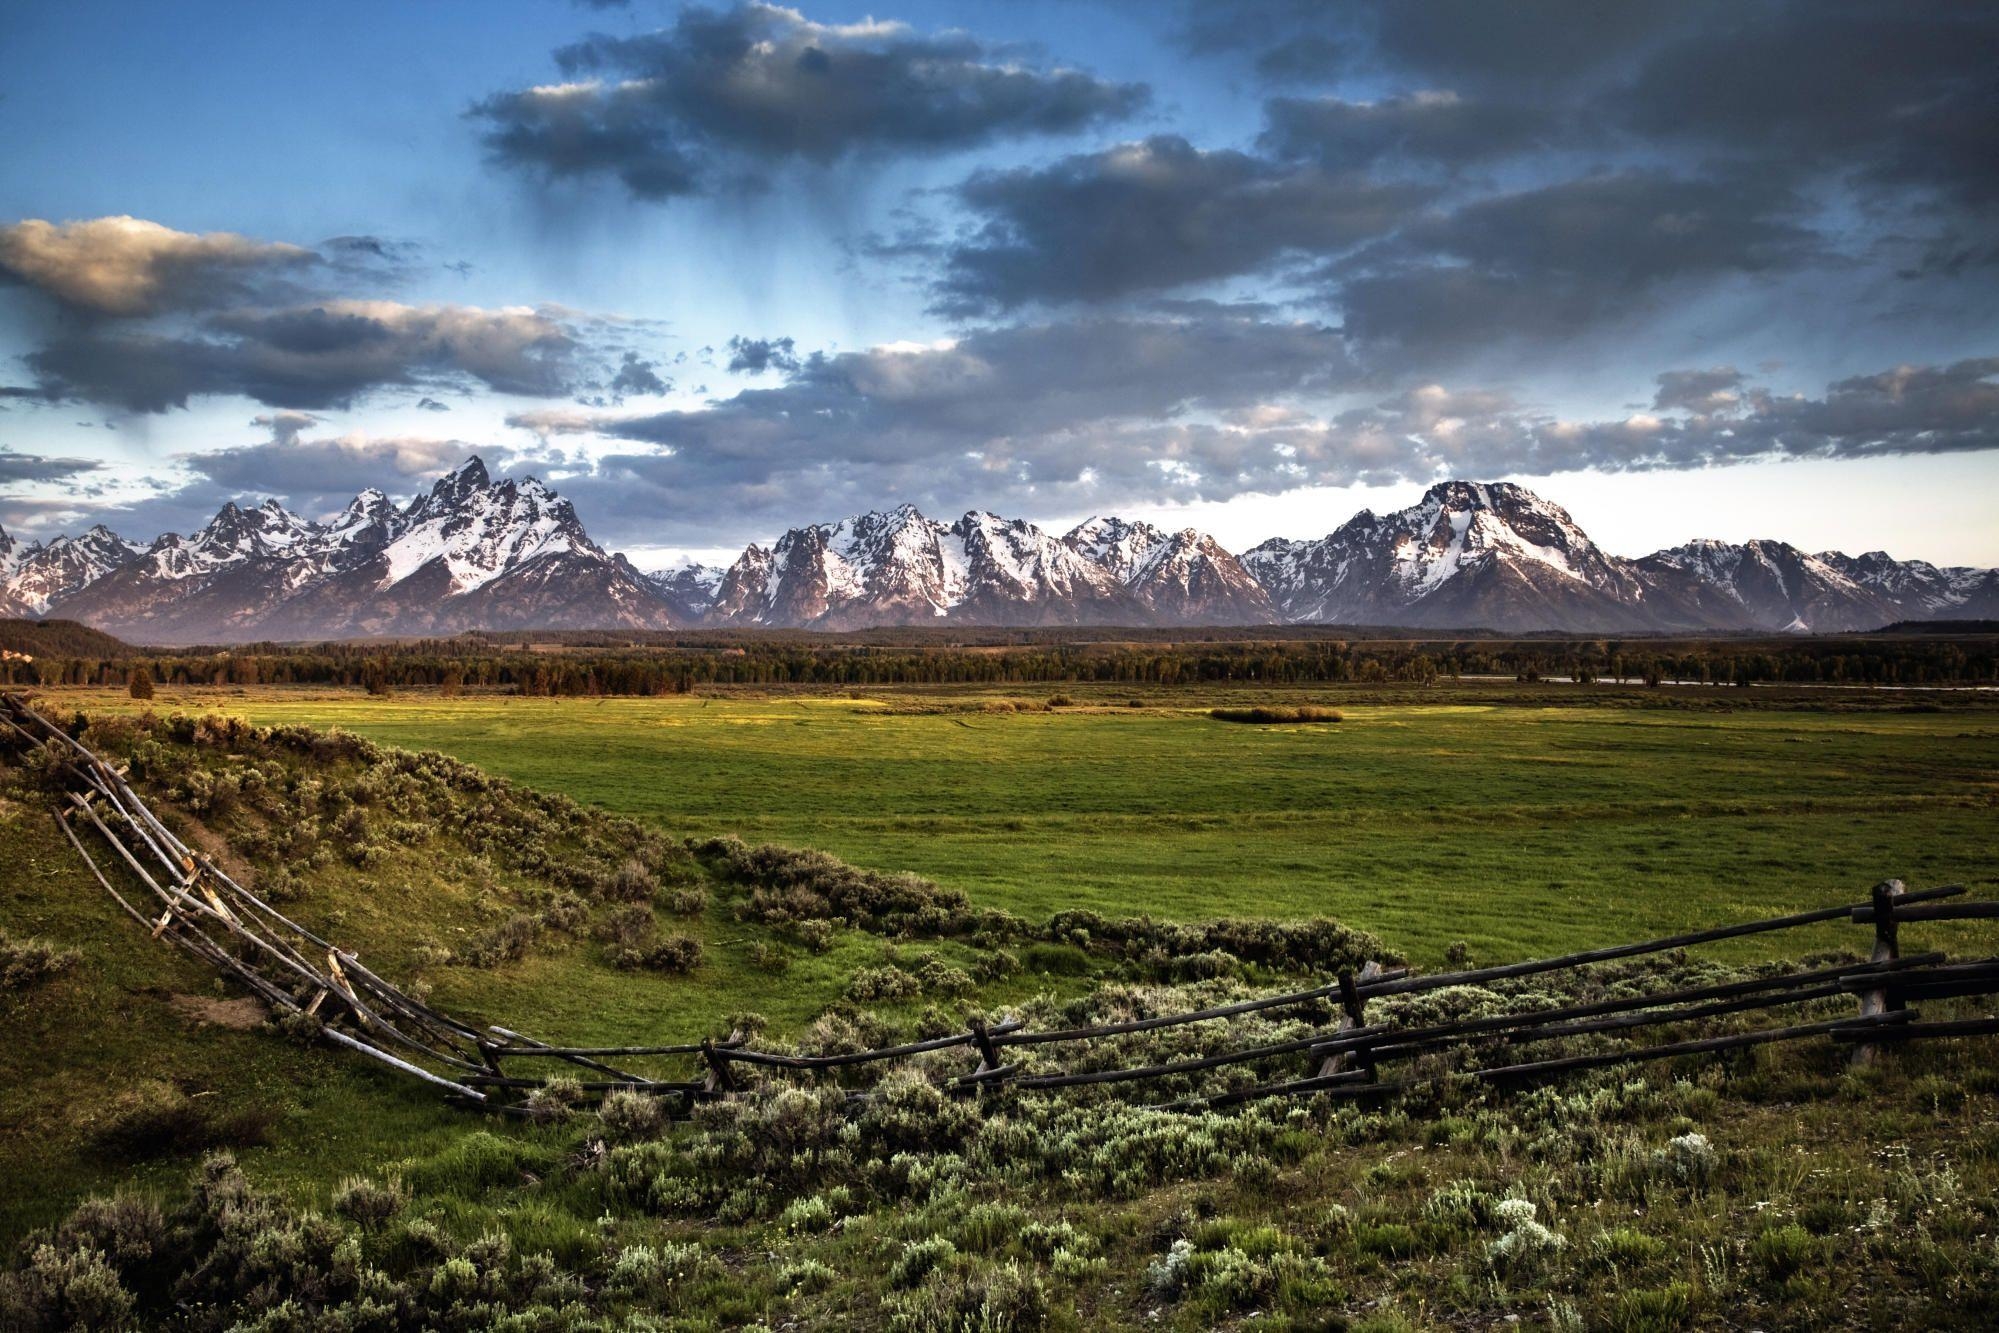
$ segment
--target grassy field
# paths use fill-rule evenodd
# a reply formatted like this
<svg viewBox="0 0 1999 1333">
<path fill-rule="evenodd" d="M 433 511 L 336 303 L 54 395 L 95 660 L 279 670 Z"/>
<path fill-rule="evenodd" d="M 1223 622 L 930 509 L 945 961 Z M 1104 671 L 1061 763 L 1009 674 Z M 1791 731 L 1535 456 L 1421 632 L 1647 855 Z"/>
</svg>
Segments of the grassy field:
<svg viewBox="0 0 1999 1333">
<path fill-rule="evenodd" d="M 489 1326 L 473 1297 L 548 1307 L 564 1293 L 713 1329 L 748 1326 L 961 1328 L 992 1307 L 990 1326 L 1417 1330 L 1492 1326 L 1505 1317 L 1535 1328 L 1988 1327 L 1999 1308 L 1999 1153 L 1990 1039 L 1934 1043 L 1857 1072 L 1829 1042 L 1600 1072 L 1521 1096 L 1464 1094 L 1379 1111 L 1316 1099 L 1256 1103 L 1239 1116 L 1182 1118 L 1087 1094 L 974 1106 L 905 1081 L 873 1112 L 846 1107 L 838 1093 L 725 1103 L 694 1128 L 632 1134 L 584 1108 L 552 1125 L 470 1114 L 346 1053 L 228 1022 L 228 988 L 123 918 L 84 872 L 22 769 L 0 780 L 0 928 L 73 952 L 61 974 L 0 994 L 0 1248 L 90 1192 L 131 1187 L 180 1209 L 199 1153 L 224 1146 L 288 1207 L 328 1208 L 356 1172 L 407 1190 L 392 1222 L 337 1222 L 348 1248 L 435 1326 Z M 341 727 L 400 747 L 433 748 L 684 835 L 729 832 L 831 850 L 865 866 L 914 869 L 1032 919 L 1072 905 L 1185 918 L 1335 915 L 1426 964 L 1460 937 L 1486 962 L 1858 897 L 1879 875 L 1994 886 L 1987 854 L 1999 768 L 1999 711 L 1802 710 L 1535 691 L 1524 704 L 1491 687 L 1436 696 L 1330 695 L 1342 722 L 1254 727 L 1209 719 L 1207 707 L 1254 696 L 1161 692 L 1145 707 L 1079 691 L 1083 706 L 999 712 L 996 696 L 958 693 L 585 700 L 389 697 L 304 689 L 162 691 L 153 707 Z M 647 830 L 589 813 L 568 833 L 539 833 L 553 804 L 516 789 L 431 810 L 356 762 L 299 749 L 280 784 L 269 748 L 218 741 L 156 758 L 142 778 L 168 802 L 186 775 L 243 775 L 241 801 L 199 823 L 200 841 L 241 850 L 264 875 L 296 865 L 290 910 L 465 1017 L 586 1041 L 702 1036 L 758 1009 L 781 1041 L 840 1003 L 863 971 L 935 959 L 970 971 L 982 950 L 968 939 L 901 940 L 841 927 L 823 952 L 740 911 L 747 890 Z M 520 957 L 475 962 L 477 943 L 515 914 L 555 903 L 554 866 L 609 864 L 648 841 L 708 893 L 697 910 L 656 906 L 659 927 L 703 941 L 703 962 L 687 976 L 620 969 L 590 924 L 550 929 Z M 1119 1015 L 1212 1002 L 1215 991 L 1150 989 L 1067 943 L 1021 947 L 1021 972 L 881 1007 L 903 1038 L 933 1009 L 1031 1009 L 1040 1025 L 1085 1002 Z M 159 1235 L 189 1272 L 240 1274 L 234 1318 L 291 1293 L 350 1290 L 299 1236 L 330 1224 L 269 1213 L 210 1252 L 208 1223 Z M 1837 926 L 1714 951 L 1743 961 L 1868 945 L 1867 931 Z M 1903 945 L 1990 955 L 1990 923 L 1922 924 Z M 470 835 L 512 829 L 559 840 L 542 870 Z M 325 856 L 251 851 L 257 836 L 312 823 Z M 121 692 L 61 691 L 50 705 L 102 714 L 136 707 Z M 366 835 L 339 832 L 335 791 L 367 802 Z M 1247 1045 L 1294 1032 L 1256 1022 L 1229 1039 Z"/>
<path fill-rule="evenodd" d="M 1203 694 L 1159 694 L 1151 707 L 1102 706 L 1013 713 L 974 711 L 986 696 L 909 694 L 573 700 L 252 689 L 163 692 L 155 707 L 228 710 L 255 720 L 342 727 L 399 747 L 440 749 L 490 770 L 688 834 L 725 833 L 826 849 L 862 866 L 916 871 L 1030 917 L 1074 906 L 1173 917 L 1330 915 L 1379 934 L 1418 962 L 1433 962 L 1459 938 L 1488 960 L 1565 950 L 1863 897 L 1873 881 L 1893 874 L 1915 887 L 1956 880 L 1991 886 L 1999 872 L 1984 853 L 1999 795 L 1999 713 L 1463 704 L 1347 705 L 1343 723 L 1244 727 L 1209 720 Z M 85 706 L 132 706 L 121 695 L 78 693 Z"/>
</svg>

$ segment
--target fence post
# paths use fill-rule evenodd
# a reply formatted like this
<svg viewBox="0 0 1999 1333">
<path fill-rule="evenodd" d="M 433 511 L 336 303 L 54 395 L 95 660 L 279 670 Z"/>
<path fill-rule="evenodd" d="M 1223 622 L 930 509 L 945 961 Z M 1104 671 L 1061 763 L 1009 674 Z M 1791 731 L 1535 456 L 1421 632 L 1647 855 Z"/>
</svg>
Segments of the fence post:
<svg viewBox="0 0 1999 1333">
<path fill-rule="evenodd" d="M 703 1037 L 701 1044 L 701 1051 L 709 1072 L 704 1091 L 704 1096 L 713 1096 L 719 1093 L 734 1093 L 738 1088 L 729 1067 L 726 1055 L 717 1049 L 711 1038 Z M 732 1032 L 730 1040 L 734 1040 L 737 1034 Z"/>
<path fill-rule="evenodd" d="M 1899 959 L 1898 925 L 1894 916 L 1894 901 L 1903 895 L 1906 888 L 1900 879 L 1890 879 L 1877 884 L 1872 889 L 1875 940 L 1870 961 L 1877 964 Z M 1903 1001 L 1891 997 L 1886 985 L 1861 992 L 1859 999 L 1860 1017 L 1871 1017 L 1905 1007 Z M 1852 1067 L 1867 1067 L 1878 1063 L 1883 1047 L 1877 1042 L 1864 1042 L 1855 1046 L 1850 1061 Z"/>
<path fill-rule="evenodd" d="M 1365 1026 L 1365 999 L 1359 995 L 1356 976 L 1350 971 L 1342 970 L 1337 976 L 1342 1011 L 1336 1026 L 1336 1033 L 1345 1033 Z M 1371 1047 L 1364 1045 L 1353 1051 L 1335 1051 L 1323 1059 L 1317 1077 L 1326 1077 L 1343 1072 L 1356 1062 L 1365 1071 L 1370 1082 L 1375 1079 L 1375 1063 Z M 1371 980 L 1382 971 L 1376 962 L 1370 961 L 1362 968 L 1358 981 Z"/>
<path fill-rule="evenodd" d="M 969 1021 L 969 1027 L 974 1043 L 980 1054 L 980 1060 L 974 1076 L 996 1070 L 1000 1067 L 998 1054 L 984 1019 L 974 1015 Z M 988 1080 L 978 1080 L 976 1089 L 983 1095 L 988 1089 Z"/>
</svg>

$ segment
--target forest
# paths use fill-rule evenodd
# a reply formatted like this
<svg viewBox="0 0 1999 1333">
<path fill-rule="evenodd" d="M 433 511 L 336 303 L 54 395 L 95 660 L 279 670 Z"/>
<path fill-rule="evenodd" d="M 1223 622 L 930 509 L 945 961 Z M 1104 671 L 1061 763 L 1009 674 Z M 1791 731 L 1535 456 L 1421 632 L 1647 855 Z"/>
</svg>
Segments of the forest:
<svg viewBox="0 0 1999 1333">
<path fill-rule="evenodd" d="M 600 634 L 539 637 L 474 634 L 445 639 L 287 645 L 270 643 L 174 650 L 134 649 L 73 625 L 78 632 L 26 640 L 49 648 L 41 654 L 13 649 L 0 662 L 0 685 L 124 685 L 141 670 L 155 683 L 182 685 L 337 685 L 378 691 L 407 687 L 491 691 L 537 696 L 661 696 L 709 686 L 837 686 L 1082 683 L 1159 686 L 1232 684 L 1250 686 L 1437 682 L 1470 678 L 1748 685 L 1961 686 L 1999 681 L 1999 636 L 1991 633 L 1702 638 L 1368 639 L 1237 631 L 1238 639 L 1132 639 L 1115 629 L 1086 640 L 1076 631 L 1000 631 L 977 643 L 914 631 L 835 637 L 791 633 L 614 637 Z"/>
</svg>

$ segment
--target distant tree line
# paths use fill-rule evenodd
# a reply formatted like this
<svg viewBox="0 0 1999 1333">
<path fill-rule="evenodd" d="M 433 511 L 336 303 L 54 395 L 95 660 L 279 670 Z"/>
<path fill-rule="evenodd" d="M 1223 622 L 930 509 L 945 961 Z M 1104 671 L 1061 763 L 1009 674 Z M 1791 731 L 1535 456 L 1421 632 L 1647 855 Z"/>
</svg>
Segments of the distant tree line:
<svg viewBox="0 0 1999 1333">
<path fill-rule="evenodd" d="M 708 686 L 1035 685 L 1060 682 L 1143 686 L 1425 683 L 1457 678 L 1753 684 L 1953 685 L 1999 681 L 1999 637 L 1854 637 L 1816 639 L 1408 641 L 1290 640 L 1181 643 L 1044 643 L 983 647 L 749 640 L 721 645 L 527 650 L 476 638 L 384 644 L 323 645 L 306 649 L 261 644 L 232 650 L 145 651 L 133 657 L 55 656 L 0 662 L 0 684 L 128 686 L 139 671 L 159 685 L 337 685 L 383 692 L 412 687 L 548 696 L 673 694 Z"/>
</svg>

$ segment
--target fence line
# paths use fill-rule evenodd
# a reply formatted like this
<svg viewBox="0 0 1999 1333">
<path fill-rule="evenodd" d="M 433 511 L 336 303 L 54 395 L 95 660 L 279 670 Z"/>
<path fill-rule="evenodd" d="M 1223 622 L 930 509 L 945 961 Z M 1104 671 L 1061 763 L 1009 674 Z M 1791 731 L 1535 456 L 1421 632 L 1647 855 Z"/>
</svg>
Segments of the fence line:
<svg viewBox="0 0 1999 1333">
<path fill-rule="evenodd" d="M 819 1055 L 751 1049 L 741 1032 L 693 1043 L 557 1046 L 504 1027 L 480 1028 L 442 1012 L 373 973 L 354 955 L 291 920 L 183 842 L 155 815 L 121 772 L 12 694 L 0 694 L 0 740 L 43 753 L 68 786 L 56 820 L 95 879 L 132 919 L 243 984 L 278 1016 L 398 1071 L 489 1109 L 519 1112 L 523 1104 L 499 1096 L 546 1088 L 551 1078 L 507 1073 L 506 1061 L 553 1060 L 602 1076 L 577 1084 L 587 1091 L 634 1090 L 697 1101 L 749 1091 L 740 1074 L 752 1071 L 818 1073 L 966 1048 L 977 1051 L 977 1066 L 946 1085 L 966 1096 L 1151 1081 L 1305 1054 L 1314 1072 L 1164 1104 L 1176 1109 L 1223 1107 L 1269 1096 L 1379 1097 L 1436 1079 L 1382 1079 L 1380 1067 L 1492 1041 L 1511 1046 L 1606 1035 L 1857 996 L 1857 1015 L 1455 1070 L 1451 1075 L 1501 1086 L 1594 1068 L 1821 1037 L 1853 1045 L 1855 1062 L 1870 1062 L 1899 1042 L 1999 1033 L 1999 1017 L 1921 1021 L 1910 1002 L 1999 993 L 1999 958 L 1951 961 L 1941 951 L 1902 956 L 1898 930 L 1903 923 L 1999 918 L 1999 902 L 1961 901 L 1961 884 L 1909 892 L 1895 879 L 1876 885 L 1869 900 L 1499 966 L 1423 975 L 1372 964 L 1317 986 L 1191 1011 L 1085 1026 L 1031 1032 L 1017 1016 L 989 1026 L 975 1018 L 965 1031 L 881 1048 Z M 1866 962 L 1411 1027 L 1366 1020 L 1369 1000 L 1583 968 L 1594 964 L 1835 921 L 1873 925 L 1873 952 Z M 1002 1058 L 1009 1048 L 1064 1046 L 1283 1009 L 1308 1007 L 1319 1024 L 1324 1001 L 1336 1001 L 1333 1030 L 1212 1053 L 1109 1069 L 1040 1071 Z M 92 830 L 151 896 L 157 919 L 121 893 L 86 847 L 78 829 Z M 699 1057 L 699 1078 L 657 1079 L 607 1062 L 630 1058 Z"/>
</svg>

